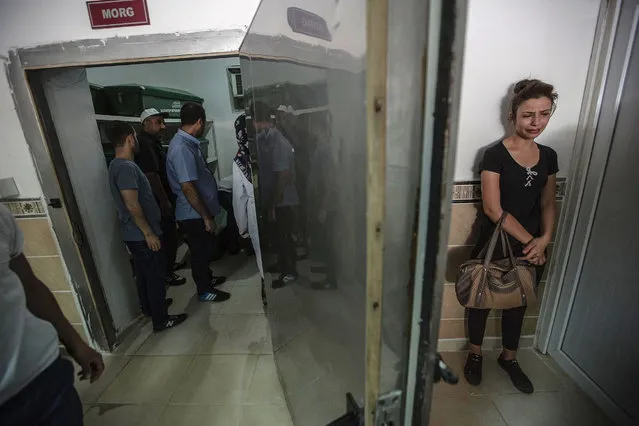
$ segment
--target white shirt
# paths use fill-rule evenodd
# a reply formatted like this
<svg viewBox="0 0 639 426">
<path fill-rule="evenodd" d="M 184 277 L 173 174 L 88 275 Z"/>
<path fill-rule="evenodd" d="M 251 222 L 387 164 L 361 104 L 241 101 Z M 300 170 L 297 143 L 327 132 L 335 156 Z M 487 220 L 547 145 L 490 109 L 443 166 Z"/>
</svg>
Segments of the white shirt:
<svg viewBox="0 0 639 426">
<path fill-rule="evenodd" d="M 261 278 L 264 278 L 259 237 L 257 218 L 254 195 L 254 189 L 253 185 L 246 177 L 234 160 L 233 165 L 233 188 L 232 192 L 233 200 L 233 208 L 234 214 L 240 235 L 245 236 L 248 232 L 255 252 L 257 265 Z"/>
<path fill-rule="evenodd" d="M 20 279 L 9 267 L 10 260 L 21 254 L 23 246 L 23 236 L 10 211 L 4 206 L 0 205 L 0 406 L 19 392 L 59 357 L 58 338 L 56 331 L 51 324 L 36 317 L 27 309 L 25 293 Z"/>
</svg>

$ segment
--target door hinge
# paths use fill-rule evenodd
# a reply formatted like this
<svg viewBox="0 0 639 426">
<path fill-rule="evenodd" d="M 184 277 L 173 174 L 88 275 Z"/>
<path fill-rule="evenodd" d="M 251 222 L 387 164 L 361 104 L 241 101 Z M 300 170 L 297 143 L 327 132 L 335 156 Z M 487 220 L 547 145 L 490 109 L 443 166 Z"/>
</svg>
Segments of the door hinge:
<svg viewBox="0 0 639 426">
<path fill-rule="evenodd" d="M 378 398 L 375 413 L 375 426 L 400 426 L 401 418 L 402 390 L 394 390 L 383 395 Z"/>
</svg>

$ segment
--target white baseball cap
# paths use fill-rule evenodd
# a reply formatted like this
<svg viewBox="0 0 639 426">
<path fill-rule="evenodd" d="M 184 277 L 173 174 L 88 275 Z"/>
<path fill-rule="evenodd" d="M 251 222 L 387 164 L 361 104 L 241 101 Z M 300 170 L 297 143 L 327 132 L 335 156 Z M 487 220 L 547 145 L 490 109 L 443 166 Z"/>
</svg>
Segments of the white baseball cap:
<svg viewBox="0 0 639 426">
<path fill-rule="evenodd" d="M 162 113 L 155 108 L 150 108 L 143 111 L 140 116 L 140 122 L 144 122 L 144 120 L 152 116 L 161 116 L 165 118 L 169 116 L 168 112 L 166 112 Z"/>
</svg>

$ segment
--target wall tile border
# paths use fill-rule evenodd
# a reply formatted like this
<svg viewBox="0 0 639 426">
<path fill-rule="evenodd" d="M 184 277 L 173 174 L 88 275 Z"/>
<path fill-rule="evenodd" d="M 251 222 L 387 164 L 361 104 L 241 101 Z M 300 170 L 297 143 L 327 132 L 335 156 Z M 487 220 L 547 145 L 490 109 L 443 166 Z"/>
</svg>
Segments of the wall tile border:
<svg viewBox="0 0 639 426">
<path fill-rule="evenodd" d="M 0 199 L 0 203 L 8 208 L 16 218 L 22 218 L 45 217 L 47 216 L 47 210 L 40 198 L 23 198 L 21 199 Z"/>
<path fill-rule="evenodd" d="M 453 183 L 453 192 L 452 203 L 472 203 L 481 201 L 481 185 L 479 180 L 473 181 L 461 181 Z M 566 178 L 557 178 L 556 199 L 560 200 L 565 197 L 566 185 Z"/>
</svg>

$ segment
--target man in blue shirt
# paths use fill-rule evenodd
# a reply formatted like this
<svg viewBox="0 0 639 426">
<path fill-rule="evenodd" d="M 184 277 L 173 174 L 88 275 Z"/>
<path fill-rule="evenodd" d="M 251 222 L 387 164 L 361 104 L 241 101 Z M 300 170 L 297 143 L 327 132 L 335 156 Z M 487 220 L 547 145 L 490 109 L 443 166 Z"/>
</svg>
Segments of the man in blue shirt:
<svg viewBox="0 0 639 426">
<path fill-rule="evenodd" d="M 204 135 L 206 120 L 205 110 L 201 105 L 194 103 L 185 103 L 180 111 L 181 127 L 171 141 L 167 155 L 166 169 L 170 188 L 176 196 L 175 215 L 181 229 L 185 234 L 191 254 L 192 275 L 197 287 L 199 300 L 203 302 L 221 302 L 230 299 L 229 293 L 214 288 L 225 282 L 227 278 L 213 276 L 210 266 L 214 250 L 216 225 L 214 218 L 220 211 L 217 184 L 200 149 L 200 138 Z"/>
<path fill-rule="evenodd" d="M 166 259 L 160 238 L 162 234 L 160 209 L 154 197 L 149 181 L 141 170 L 134 162 L 134 153 L 140 150 L 135 131 L 130 124 L 116 120 L 107 130 L 107 135 L 115 150 L 115 157 L 109 165 L 109 184 L 118 212 L 123 238 L 133 256 L 138 294 L 143 313 L 152 317 L 154 331 L 161 331 L 178 325 L 186 319 L 186 314 L 168 315 L 165 287 Z"/>
</svg>

